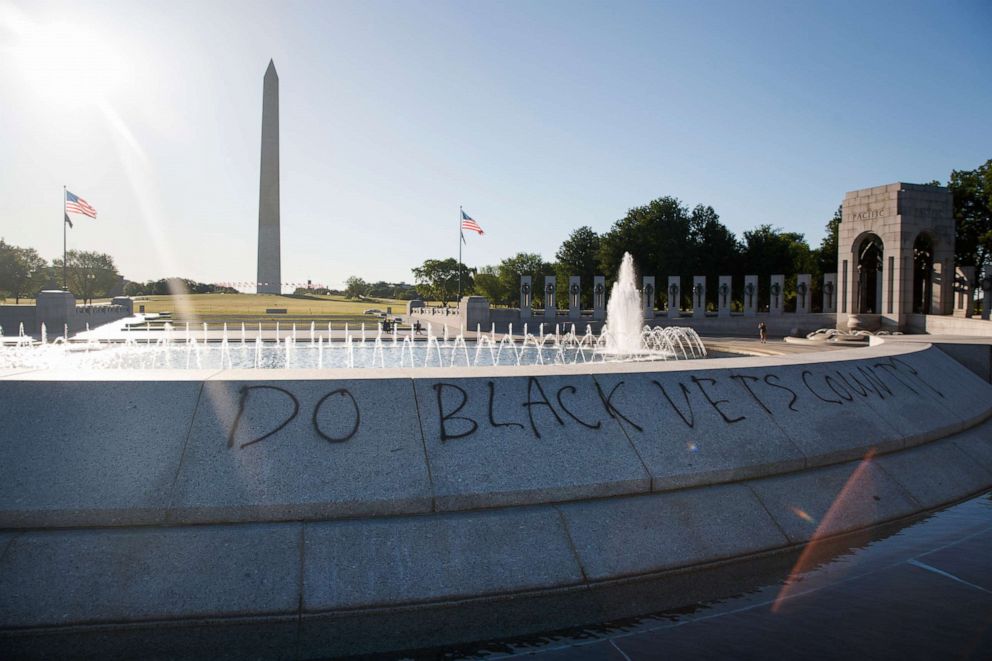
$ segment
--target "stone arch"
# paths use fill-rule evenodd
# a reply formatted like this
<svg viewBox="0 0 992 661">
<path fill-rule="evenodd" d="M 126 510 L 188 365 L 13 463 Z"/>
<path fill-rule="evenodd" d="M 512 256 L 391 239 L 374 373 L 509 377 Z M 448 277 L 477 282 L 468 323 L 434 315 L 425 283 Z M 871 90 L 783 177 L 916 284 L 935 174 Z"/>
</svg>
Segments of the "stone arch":
<svg viewBox="0 0 992 661">
<path fill-rule="evenodd" d="M 838 299 L 837 322 L 840 328 L 855 328 L 860 325 L 873 331 L 872 324 L 890 331 L 925 326 L 925 320 L 917 318 L 920 310 L 927 314 L 949 314 L 954 274 L 954 224 L 951 194 L 946 188 L 898 182 L 846 193 L 842 208 L 842 218 L 838 231 Z M 917 296 L 914 302 L 914 267 L 919 267 L 913 247 L 923 252 L 922 261 L 927 278 L 916 277 Z M 882 243 L 866 253 L 866 238 L 876 235 Z M 921 234 L 928 238 L 918 240 Z"/>
<path fill-rule="evenodd" d="M 912 309 L 914 313 L 927 313 L 931 310 L 933 298 L 934 258 L 938 244 L 938 237 L 928 230 L 923 230 L 918 233 L 913 242 L 912 249 L 913 262 Z"/>
<path fill-rule="evenodd" d="M 868 314 L 879 314 L 882 309 L 883 293 L 884 243 L 881 237 L 872 230 L 859 235 L 852 244 L 853 262 L 857 277 L 855 291 L 854 312 Z"/>
</svg>

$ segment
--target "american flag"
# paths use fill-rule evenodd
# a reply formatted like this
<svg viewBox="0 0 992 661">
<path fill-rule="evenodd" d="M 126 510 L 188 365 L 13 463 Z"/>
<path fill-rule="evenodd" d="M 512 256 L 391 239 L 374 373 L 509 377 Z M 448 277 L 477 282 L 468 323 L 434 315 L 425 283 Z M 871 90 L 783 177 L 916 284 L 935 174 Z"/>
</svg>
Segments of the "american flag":
<svg viewBox="0 0 992 661">
<path fill-rule="evenodd" d="M 66 191 L 65 209 L 66 213 L 78 213 L 96 219 L 96 211 L 91 205 L 81 198 L 70 192 Z"/>
<path fill-rule="evenodd" d="M 477 222 L 469 216 L 462 210 L 461 213 L 461 229 L 475 231 L 480 235 L 484 235 L 484 232 Z"/>
</svg>

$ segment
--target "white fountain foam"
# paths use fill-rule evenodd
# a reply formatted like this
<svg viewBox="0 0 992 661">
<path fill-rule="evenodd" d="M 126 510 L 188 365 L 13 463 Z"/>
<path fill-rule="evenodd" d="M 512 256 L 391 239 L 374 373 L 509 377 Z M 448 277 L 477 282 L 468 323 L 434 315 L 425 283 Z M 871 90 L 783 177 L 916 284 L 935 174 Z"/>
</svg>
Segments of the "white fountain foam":
<svg viewBox="0 0 992 661">
<path fill-rule="evenodd" d="M 632 256 L 625 251 L 617 279 L 613 286 L 607 308 L 606 325 L 602 333 L 606 339 L 606 352 L 611 354 L 630 355 L 640 353 L 644 347 L 642 333 L 644 324 L 640 290 L 636 286 L 636 275 Z"/>
<path fill-rule="evenodd" d="M 644 322 L 641 293 L 637 288 L 633 258 L 626 252 L 607 309 L 607 323 L 598 337 L 588 325 L 584 336 L 578 337 L 574 323 L 565 334 L 557 324 L 552 335 L 539 326 L 539 336 L 532 335 L 524 323 L 522 337 L 514 337 L 512 324 L 502 339 L 497 339 L 494 325 L 488 337 L 477 327 L 475 350 L 471 354 L 463 330 L 452 340 L 445 325 L 441 337 L 434 334 L 432 324 L 428 323 L 426 341 L 419 342 L 411 330 L 400 345 L 395 327 L 392 343 L 387 346 L 380 326 L 372 342 L 367 336 L 364 323 L 357 338 L 345 323 L 343 342 L 332 342 L 332 328 L 314 344 L 315 325 L 311 323 L 311 343 L 298 343 L 295 323 L 283 339 L 278 321 L 274 342 L 264 342 L 261 322 L 252 346 L 246 343 L 246 329 L 242 323 L 240 344 L 236 352 L 229 344 L 227 324 L 222 327 L 220 344 L 210 342 L 212 333 L 204 322 L 198 338 L 187 322 L 183 339 L 176 338 L 173 324 L 165 320 L 153 345 L 149 334 L 142 345 L 130 335 L 133 330 L 155 333 L 146 320 L 127 328 L 125 342 L 101 341 L 93 336 L 70 342 L 65 335 L 49 345 L 43 325 L 41 343 L 26 335 L 22 326 L 15 344 L 0 342 L 0 369 L 71 367 L 86 369 L 136 369 L 249 368 L 410 367 L 421 365 L 428 367 L 511 365 L 554 365 L 698 358 L 706 356 L 706 349 L 694 329 L 682 327 L 647 327 Z"/>
</svg>

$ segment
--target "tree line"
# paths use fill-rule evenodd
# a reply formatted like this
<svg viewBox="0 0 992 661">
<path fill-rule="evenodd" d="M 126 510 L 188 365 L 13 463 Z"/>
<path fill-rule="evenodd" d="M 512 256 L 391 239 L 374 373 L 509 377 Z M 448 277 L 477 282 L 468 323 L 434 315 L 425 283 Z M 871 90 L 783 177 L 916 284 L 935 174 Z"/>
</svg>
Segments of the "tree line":
<svg viewBox="0 0 992 661">
<path fill-rule="evenodd" d="M 591 308 L 593 275 L 606 275 L 609 286 L 625 250 L 631 252 L 641 273 L 663 278 L 678 274 L 682 280 L 683 305 L 687 304 L 692 275 L 706 274 L 708 305 L 716 306 L 718 275 L 734 275 L 733 298 L 740 303 L 743 275 L 759 275 L 759 305 L 768 301 L 768 275 L 786 273 L 786 306 L 795 306 L 795 274 L 810 273 L 813 277 L 812 303 L 819 305 L 822 275 L 836 271 L 840 206 L 826 223 L 825 238 L 813 249 L 802 234 L 762 224 L 738 237 L 724 225 L 713 207 L 699 204 L 691 209 L 675 197 L 665 196 L 630 210 L 601 235 L 587 225 L 573 230 L 561 244 L 552 262 L 535 253 L 520 252 L 495 264 L 470 268 L 452 258 L 430 259 L 412 269 L 416 285 L 380 281 L 371 283 L 352 275 L 343 291 L 325 290 L 353 298 L 386 298 L 408 300 L 416 297 L 448 303 L 457 297 L 460 280 L 462 293 L 483 295 L 496 305 L 518 305 L 520 276 L 531 275 L 535 305 L 543 305 L 543 276 L 552 274 L 558 277 L 557 306 L 567 307 L 567 277 L 578 274 L 582 279 L 582 306 Z M 237 293 L 236 289 L 180 278 L 166 278 L 144 282 L 126 282 L 109 254 L 69 250 L 65 266 L 61 258 L 45 261 L 34 248 L 14 246 L 0 238 L 0 301 L 34 296 L 40 289 L 60 289 L 65 275 L 69 291 L 86 303 L 118 293 L 131 296 L 182 293 Z M 976 267 L 976 275 L 992 273 L 992 158 L 973 170 L 953 170 L 946 185 L 952 193 L 956 235 L 956 264 Z M 656 306 L 667 305 L 667 281 L 656 282 Z"/>
<path fill-rule="evenodd" d="M 237 289 L 231 287 L 199 282 L 185 278 L 171 277 L 141 282 L 135 282 L 129 281 L 124 284 L 123 295 L 132 296 L 186 294 L 223 293 L 239 294 Z"/>
<path fill-rule="evenodd" d="M 728 229 L 711 206 L 699 204 L 691 209 L 676 197 L 666 196 L 629 210 L 625 217 L 615 221 L 607 232 L 599 234 L 587 225 L 573 230 L 558 248 L 553 262 L 538 254 L 522 252 L 492 265 L 470 268 L 452 259 L 430 259 L 412 270 L 419 294 L 425 299 L 446 302 L 456 297 L 460 273 L 462 292 L 484 296 L 497 305 L 518 306 L 520 276 L 532 276 L 534 304 L 544 306 L 543 276 L 557 276 L 556 306 L 567 307 L 567 280 L 570 275 L 581 276 L 581 306 L 591 308 L 593 275 L 606 275 L 608 288 L 619 268 L 624 251 L 631 253 L 641 274 L 657 276 L 654 305 L 662 307 L 668 304 L 667 276 L 680 276 L 680 307 L 691 306 L 691 278 L 695 275 L 706 275 L 707 307 L 716 309 L 718 276 L 733 275 L 732 299 L 739 308 L 743 298 L 743 276 L 759 275 L 758 306 L 768 305 L 770 275 L 786 274 L 785 308 L 795 309 L 797 274 L 808 273 L 812 276 L 811 304 L 819 310 L 823 274 L 836 272 L 841 206 L 825 224 L 825 235 L 818 246 L 812 247 L 802 234 L 763 224 L 744 232 L 740 238 Z M 956 228 L 956 260 L 959 265 L 975 265 L 977 274 L 992 272 L 992 159 L 973 170 L 953 170 L 947 185 L 952 193 Z"/>
<path fill-rule="evenodd" d="M 0 301 L 12 299 L 16 305 L 23 298 L 34 298 L 39 291 L 47 289 L 62 289 L 64 280 L 68 290 L 80 301 L 90 304 L 94 298 L 105 298 L 122 294 L 128 296 L 151 295 L 163 295 L 179 293 L 237 293 L 236 289 L 180 278 L 166 278 L 141 282 L 127 282 L 119 272 L 112 257 L 105 253 L 71 250 L 66 253 L 65 265 L 60 257 L 48 262 L 33 248 L 13 245 L 0 238 Z"/>
<path fill-rule="evenodd" d="M 43 289 L 61 289 L 64 280 L 68 289 L 79 299 L 86 303 L 95 298 L 105 297 L 122 286 L 122 278 L 110 256 L 102 253 L 72 250 L 67 252 L 65 262 L 60 257 L 49 262 L 40 256 L 34 248 L 13 245 L 0 238 L 0 300 L 14 299 L 14 303 L 19 303 L 21 298 L 34 296 Z"/>
</svg>

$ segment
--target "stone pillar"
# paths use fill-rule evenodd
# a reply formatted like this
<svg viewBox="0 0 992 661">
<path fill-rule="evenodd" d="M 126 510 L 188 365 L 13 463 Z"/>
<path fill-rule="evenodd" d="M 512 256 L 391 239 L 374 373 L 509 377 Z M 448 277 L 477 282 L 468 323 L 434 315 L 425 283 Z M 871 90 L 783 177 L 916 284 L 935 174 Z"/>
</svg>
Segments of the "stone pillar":
<svg viewBox="0 0 992 661">
<path fill-rule="evenodd" d="M 953 273 L 952 260 L 946 258 L 941 260 L 934 259 L 932 275 L 932 297 L 930 314 L 937 315 L 947 314 L 950 306 L 953 287 Z"/>
<path fill-rule="evenodd" d="M 812 296 L 811 285 L 811 274 L 799 274 L 797 277 L 797 299 L 796 314 L 809 314 L 811 310 L 811 300 Z"/>
<path fill-rule="evenodd" d="M 642 301 L 643 315 L 644 319 L 653 321 L 654 317 L 654 303 L 656 295 L 655 280 L 655 276 L 643 276 L 642 293 Z"/>
<path fill-rule="evenodd" d="M 111 305 L 115 305 L 120 306 L 129 314 L 127 315 L 132 315 L 134 310 L 133 300 L 129 297 L 123 296 L 116 296 L 112 298 Z"/>
<path fill-rule="evenodd" d="M 823 275 L 822 304 L 822 312 L 835 314 L 837 310 L 836 304 L 837 302 L 837 294 L 836 273 L 829 273 Z"/>
<path fill-rule="evenodd" d="M 593 293 L 593 320 L 600 321 L 604 320 L 606 315 L 606 297 L 605 276 L 599 275 L 594 276 Z"/>
<path fill-rule="evenodd" d="M 274 63 L 270 60 L 263 79 L 261 151 L 258 232 L 257 280 L 256 292 L 281 294 L 280 232 L 279 105 L 279 82 Z"/>
<path fill-rule="evenodd" d="M 556 302 L 556 276 L 545 276 L 544 281 L 544 318 L 550 321 L 554 321 L 557 315 Z"/>
<path fill-rule="evenodd" d="M 706 280 L 705 276 L 693 276 L 693 283 L 692 296 L 693 318 L 701 318 L 705 317 L 706 303 Z"/>
<path fill-rule="evenodd" d="M 784 283 L 785 277 L 781 274 L 771 275 L 770 281 L 769 298 L 769 314 L 774 316 L 781 315 L 784 309 Z"/>
<path fill-rule="evenodd" d="M 486 331 L 491 324 L 490 307 L 489 302 L 485 297 L 479 296 L 464 296 L 459 303 L 459 313 L 465 330 L 470 331 L 474 331 L 479 327 Z"/>
<path fill-rule="evenodd" d="M 37 295 L 36 300 L 35 328 L 25 331 L 33 334 L 40 335 L 41 325 L 45 325 L 48 337 L 53 338 L 63 335 L 65 327 L 69 326 L 71 332 L 76 312 L 75 298 L 71 292 L 59 290 L 44 290 Z"/>
<path fill-rule="evenodd" d="M 717 308 L 719 317 L 729 317 L 731 313 L 732 291 L 732 276 L 727 275 L 719 276 L 719 282 L 717 292 Z"/>
<path fill-rule="evenodd" d="M 532 315 L 533 296 L 532 285 L 532 276 L 528 275 L 522 275 L 520 281 L 520 315 L 521 319 L 529 319 Z"/>
<path fill-rule="evenodd" d="M 981 316 L 983 320 L 990 320 L 990 313 L 992 313 L 992 273 L 986 273 L 980 283 L 983 293 L 982 315 Z"/>
<path fill-rule="evenodd" d="M 753 316 L 756 314 L 758 299 L 758 275 L 746 275 L 743 293 L 743 310 L 745 316 Z"/>
<path fill-rule="evenodd" d="M 570 319 L 576 320 L 581 317 L 581 281 L 580 276 L 569 276 L 568 302 L 569 301 L 568 315 Z"/>
<path fill-rule="evenodd" d="M 975 266 L 961 266 L 956 268 L 956 273 L 954 289 L 954 301 L 953 316 L 968 318 L 972 316 L 973 286 L 975 270 Z"/>
<path fill-rule="evenodd" d="M 681 297 L 680 276 L 668 276 L 668 318 L 675 319 L 680 316 L 680 301 Z"/>
</svg>

